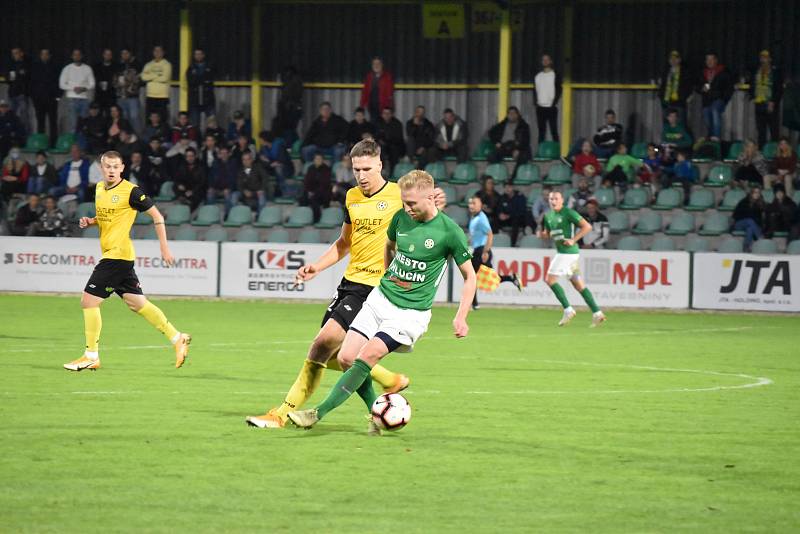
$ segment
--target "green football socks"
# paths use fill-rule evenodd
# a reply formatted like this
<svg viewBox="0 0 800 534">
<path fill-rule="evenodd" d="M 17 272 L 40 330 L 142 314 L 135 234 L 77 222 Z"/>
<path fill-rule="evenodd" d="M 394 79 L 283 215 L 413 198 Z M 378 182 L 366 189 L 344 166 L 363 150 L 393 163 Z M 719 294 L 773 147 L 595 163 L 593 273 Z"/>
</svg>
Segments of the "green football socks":
<svg viewBox="0 0 800 534">
<path fill-rule="evenodd" d="M 590 308 L 593 313 L 600 311 L 600 309 L 597 305 L 590 290 L 586 286 L 580 293 L 586 303 Z"/>
<path fill-rule="evenodd" d="M 317 406 L 318 416 L 321 420 L 328 413 L 342 404 L 354 393 L 358 391 L 359 395 L 367 402 L 366 396 L 372 395 L 374 401 L 374 391 L 372 391 L 372 385 L 369 379 L 371 369 L 363 360 L 356 360 L 351 368 L 342 375 L 332 389 L 325 400 Z M 368 388 L 363 388 L 364 382 L 369 382 Z M 372 402 L 368 404 L 371 406 Z"/>
<path fill-rule="evenodd" d="M 551 291 L 552 290 L 562 307 L 566 309 L 566 308 L 571 307 L 569 303 L 563 288 L 557 283 L 555 283 L 550 286 Z"/>
</svg>

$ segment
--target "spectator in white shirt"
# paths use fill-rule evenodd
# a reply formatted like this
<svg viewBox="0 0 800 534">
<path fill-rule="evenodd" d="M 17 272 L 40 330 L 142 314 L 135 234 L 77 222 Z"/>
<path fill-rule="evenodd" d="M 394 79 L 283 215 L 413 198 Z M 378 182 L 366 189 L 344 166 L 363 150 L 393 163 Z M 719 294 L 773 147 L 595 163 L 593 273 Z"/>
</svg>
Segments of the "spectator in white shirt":
<svg viewBox="0 0 800 534">
<path fill-rule="evenodd" d="M 559 141 L 557 122 L 558 116 L 557 104 L 560 98 L 562 90 L 561 76 L 554 71 L 552 57 L 548 54 L 544 54 L 541 59 L 542 69 L 535 77 L 536 109 L 538 132 L 538 142 L 541 143 L 545 140 L 546 130 L 549 124 L 550 134 L 553 141 Z"/>
<path fill-rule="evenodd" d="M 68 109 L 68 132 L 74 132 L 79 118 L 86 116 L 89 106 L 91 93 L 95 87 L 95 78 L 91 67 L 83 63 L 83 57 L 80 48 L 72 51 L 72 63 L 63 68 L 60 75 L 59 86 L 63 90 Z"/>
</svg>

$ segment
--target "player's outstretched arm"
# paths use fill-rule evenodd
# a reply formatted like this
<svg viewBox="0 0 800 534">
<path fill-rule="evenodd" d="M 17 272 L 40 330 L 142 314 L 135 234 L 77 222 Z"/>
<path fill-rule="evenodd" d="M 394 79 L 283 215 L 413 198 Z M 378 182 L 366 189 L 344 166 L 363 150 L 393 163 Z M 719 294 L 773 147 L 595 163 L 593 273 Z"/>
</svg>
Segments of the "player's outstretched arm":
<svg viewBox="0 0 800 534">
<path fill-rule="evenodd" d="M 455 337 L 462 338 L 467 336 L 469 328 L 466 321 L 476 290 L 476 275 L 472 265 L 471 261 L 464 261 L 459 267 L 464 281 L 458 310 L 453 322 Z"/>
<path fill-rule="evenodd" d="M 156 234 L 160 244 L 161 253 L 162 257 L 167 264 L 172 266 L 176 263 L 173 255 L 172 255 L 168 245 L 164 218 L 156 206 L 153 206 L 145 212 L 152 218 Z"/>
<path fill-rule="evenodd" d="M 396 249 L 396 242 L 391 240 L 387 239 L 384 251 L 384 268 L 388 269 L 395 255 Z"/>
<path fill-rule="evenodd" d="M 334 243 L 315 262 L 307 264 L 299 268 L 296 275 L 296 282 L 306 282 L 311 280 L 318 274 L 346 257 L 350 250 L 352 225 L 347 223 L 343 223 L 340 235 Z"/>
</svg>

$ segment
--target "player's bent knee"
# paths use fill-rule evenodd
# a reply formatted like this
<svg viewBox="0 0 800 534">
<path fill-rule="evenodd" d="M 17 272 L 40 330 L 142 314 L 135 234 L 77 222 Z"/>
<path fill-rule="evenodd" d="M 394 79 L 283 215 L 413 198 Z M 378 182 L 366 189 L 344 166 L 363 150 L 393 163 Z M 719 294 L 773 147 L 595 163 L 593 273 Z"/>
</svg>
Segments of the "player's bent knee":
<svg viewBox="0 0 800 534">
<path fill-rule="evenodd" d="M 337 360 L 344 371 L 345 370 L 349 369 L 353 364 L 356 358 L 355 354 L 348 354 L 340 352 L 337 356 Z"/>
<path fill-rule="evenodd" d="M 313 341 L 308 354 L 308 359 L 321 363 L 326 363 L 334 352 L 338 349 L 341 344 L 340 340 L 331 337 L 318 335 Z"/>
</svg>

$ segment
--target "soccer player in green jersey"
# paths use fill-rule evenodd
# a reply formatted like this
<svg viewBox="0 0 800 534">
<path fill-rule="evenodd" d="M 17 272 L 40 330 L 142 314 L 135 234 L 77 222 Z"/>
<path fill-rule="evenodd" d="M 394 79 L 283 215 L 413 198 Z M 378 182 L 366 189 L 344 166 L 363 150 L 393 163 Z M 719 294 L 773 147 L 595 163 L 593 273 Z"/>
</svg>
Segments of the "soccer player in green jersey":
<svg viewBox="0 0 800 534">
<path fill-rule="evenodd" d="M 598 326 L 607 319 L 604 314 L 597 305 L 592 294 L 581 279 L 579 271 L 579 252 L 578 241 L 591 231 L 592 227 L 579 213 L 574 210 L 564 206 L 564 200 L 561 191 L 552 191 L 548 198 L 551 210 L 544 215 L 543 228 L 538 234 L 540 238 L 552 239 L 556 247 L 557 253 L 550 265 L 546 277 L 546 282 L 564 309 L 563 315 L 558 325 L 563 326 L 569 323 L 576 315 L 574 308 L 570 305 L 563 288 L 559 285 L 558 280 L 560 276 L 568 276 L 575 290 L 579 292 L 593 313 L 591 327 Z"/>
<path fill-rule="evenodd" d="M 445 274 L 448 258 L 452 256 L 464 279 L 458 311 L 453 322 L 455 337 L 460 338 L 467 336 L 468 326 L 466 320 L 476 288 L 476 279 L 465 235 L 458 225 L 435 206 L 433 178 L 427 172 L 415 170 L 402 177 L 398 182 L 404 209 L 395 214 L 388 228 L 384 260 L 386 271 L 379 284 L 369 295 L 361 310 L 351 324 L 338 355 L 338 360 L 343 369 L 347 369 L 323 402 L 314 409 L 290 412 L 287 417 L 298 427 L 309 428 L 343 403 L 355 392 L 363 399 L 369 411 L 376 397 L 370 378 L 371 368 L 390 352 L 408 352 L 427 329 L 431 316 L 431 309 L 438 286 Z M 379 434 L 379 430 L 370 421 L 370 434 Z"/>
</svg>

